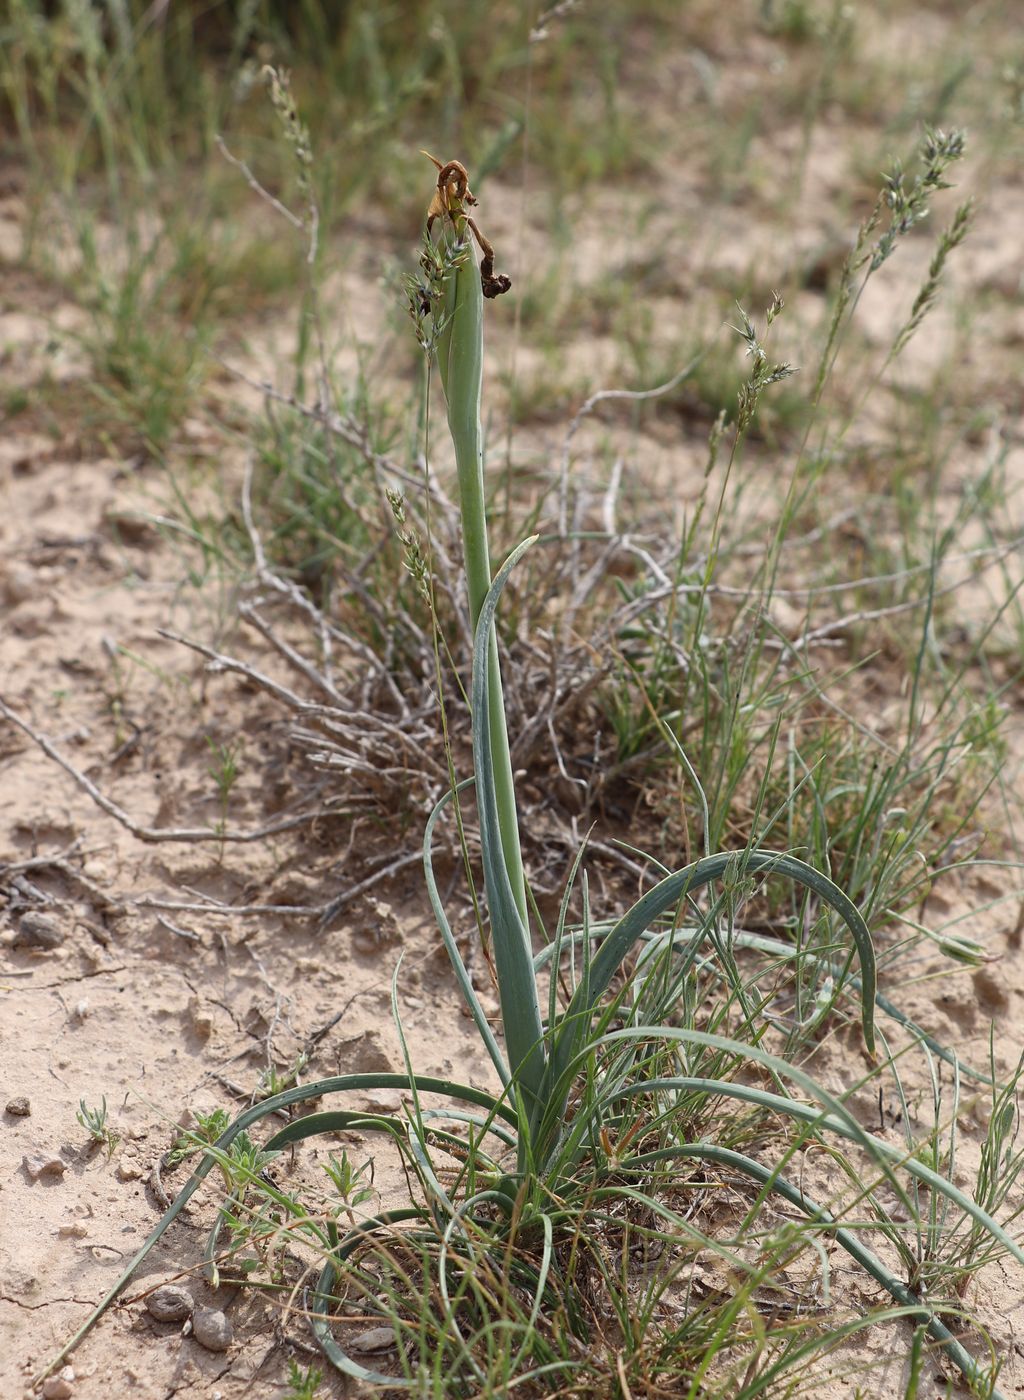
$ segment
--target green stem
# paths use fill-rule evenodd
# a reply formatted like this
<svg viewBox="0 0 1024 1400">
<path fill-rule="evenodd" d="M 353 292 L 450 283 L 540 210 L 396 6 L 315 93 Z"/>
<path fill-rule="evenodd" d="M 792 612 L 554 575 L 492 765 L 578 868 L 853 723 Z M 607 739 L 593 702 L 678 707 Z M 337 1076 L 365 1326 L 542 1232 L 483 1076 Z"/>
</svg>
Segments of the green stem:
<svg viewBox="0 0 1024 1400">
<path fill-rule="evenodd" d="M 483 298 L 480 278 L 470 243 L 465 259 L 447 282 L 444 311 L 447 321 L 437 343 L 438 366 L 447 406 L 448 421 L 456 453 L 464 555 L 473 630 L 491 584 L 483 467 L 483 436 L 480 413 L 483 367 Z M 502 849 L 515 901 L 524 924 L 529 924 L 514 785 L 501 680 L 496 635 L 492 629 L 488 643 L 490 754 L 494 775 Z M 462 229 L 462 237 L 469 239 L 468 230 Z"/>
</svg>

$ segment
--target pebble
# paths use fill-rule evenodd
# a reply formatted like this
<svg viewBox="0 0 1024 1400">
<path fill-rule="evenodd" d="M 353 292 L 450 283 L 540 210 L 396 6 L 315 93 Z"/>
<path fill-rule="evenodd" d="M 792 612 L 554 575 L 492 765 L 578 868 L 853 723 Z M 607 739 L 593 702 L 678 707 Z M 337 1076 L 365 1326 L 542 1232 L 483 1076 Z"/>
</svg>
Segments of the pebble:
<svg viewBox="0 0 1024 1400">
<path fill-rule="evenodd" d="M 130 1158 L 123 1158 L 119 1161 L 116 1171 L 117 1178 L 124 1183 L 140 1179 L 143 1174 L 143 1170 L 135 1160 Z"/>
<path fill-rule="evenodd" d="M 35 571 L 23 564 L 12 562 L 5 567 L 0 575 L 0 590 L 6 602 L 13 607 L 31 598 L 40 589 Z"/>
<path fill-rule="evenodd" d="M 17 1096 L 8 1101 L 5 1108 L 5 1112 L 10 1115 L 20 1117 L 25 1117 L 30 1116 L 31 1111 L 29 1099 L 25 1096 Z"/>
<path fill-rule="evenodd" d="M 363 925 L 354 930 L 352 936 L 352 946 L 357 953 L 366 956 L 377 954 L 384 949 L 402 942 L 402 931 L 393 907 L 385 901 L 371 898 L 366 901 L 373 916 Z"/>
<path fill-rule="evenodd" d="M 976 995 L 983 1008 L 1005 1011 L 1010 1003 L 1010 987 L 1004 976 L 987 966 L 982 966 L 974 973 L 973 982 Z"/>
<path fill-rule="evenodd" d="M 42 1394 L 45 1400 L 69 1400 L 73 1393 L 75 1373 L 71 1366 L 66 1366 L 56 1375 L 48 1377 L 43 1383 Z"/>
<path fill-rule="evenodd" d="M 209 1039 L 213 1031 L 213 1018 L 204 1008 L 199 998 L 194 996 L 189 999 L 186 1009 L 194 1032 L 198 1039 L 205 1041 Z"/>
<path fill-rule="evenodd" d="M 176 1285 L 164 1285 L 153 1291 L 145 1300 L 146 1309 L 157 1321 L 169 1323 L 179 1322 L 192 1315 L 195 1306 L 193 1296 L 186 1288 Z"/>
<path fill-rule="evenodd" d="M 30 910 L 23 915 L 13 937 L 12 947 L 32 947 L 46 949 L 53 949 L 62 945 L 65 938 L 64 931 L 56 920 L 51 917 Z"/>
<path fill-rule="evenodd" d="M 349 1344 L 351 1350 L 362 1353 L 368 1353 L 379 1352 L 391 1349 L 397 1344 L 394 1329 L 388 1325 L 370 1329 L 353 1337 Z"/>
<path fill-rule="evenodd" d="M 100 884 L 111 883 L 115 877 L 111 867 L 104 861 L 94 857 L 83 859 L 81 868 L 83 874 L 94 882 Z"/>
<path fill-rule="evenodd" d="M 371 1090 L 366 1096 L 364 1101 L 369 1112 L 383 1114 L 395 1114 L 401 1111 L 403 1100 L 400 1091 Z"/>
<path fill-rule="evenodd" d="M 196 1341 L 207 1350 L 218 1352 L 226 1352 L 232 1341 L 232 1324 L 223 1311 L 211 1309 L 201 1309 L 193 1315 L 193 1331 Z"/>
<path fill-rule="evenodd" d="M 23 1164 L 27 1173 L 32 1180 L 36 1180 L 43 1176 L 62 1176 L 66 1170 L 67 1164 L 61 1157 L 55 1154 L 26 1154 L 23 1158 Z"/>
<path fill-rule="evenodd" d="M 125 544 L 139 546 L 152 542 L 156 534 L 153 521 L 130 503 L 115 500 L 108 502 L 103 511 L 103 523 Z"/>
<path fill-rule="evenodd" d="M 347 1071 L 364 1073 L 389 1072 L 393 1069 L 390 1055 L 381 1034 L 377 1031 L 367 1031 L 345 1043 L 345 1059 Z"/>
</svg>

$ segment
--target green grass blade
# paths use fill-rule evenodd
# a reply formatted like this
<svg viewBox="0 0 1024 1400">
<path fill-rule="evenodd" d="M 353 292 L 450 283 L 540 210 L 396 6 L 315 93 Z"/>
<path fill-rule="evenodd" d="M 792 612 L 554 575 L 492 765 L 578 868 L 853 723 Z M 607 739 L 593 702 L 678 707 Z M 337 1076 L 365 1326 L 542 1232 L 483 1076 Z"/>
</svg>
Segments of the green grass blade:
<svg viewBox="0 0 1024 1400">
<path fill-rule="evenodd" d="M 964 1062 L 955 1051 L 941 1044 L 881 992 L 875 992 L 875 1007 L 906 1030 L 921 1044 L 964 1076 L 989 1086 L 995 1083 L 991 1075 Z M 793 944 L 763 935 L 739 931 L 733 935 L 734 947 L 757 951 L 784 960 L 794 960 L 799 956 L 823 965 L 832 977 L 838 979 L 844 974 L 842 965 L 818 953 L 801 951 Z M 640 937 L 654 957 L 670 938 L 676 950 L 680 951 L 694 941 L 704 938 L 702 932 L 690 926 L 668 932 L 648 930 Z M 552 941 L 534 956 L 534 968 L 539 972 L 555 960 L 556 944 Z M 562 935 L 561 945 L 579 942 L 586 936 L 581 930 L 575 929 Z M 606 924 L 591 924 L 589 934 L 590 939 L 605 938 L 610 926 Z M 850 974 L 845 984 L 857 991 L 862 991 L 862 981 L 856 974 Z"/>
<path fill-rule="evenodd" d="M 926 1304 L 893 1274 L 876 1254 L 863 1244 L 854 1232 L 841 1226 L 827 1210 L 815 1202 L 801 1189 L 755 1160 L 732 1150 L 705 1143 L 692 1143 L 645 1153 L 620 1165 L 620 1171 L 642 1170 L 657 1162 L 690 1158 L 714 1162 L 744 1173 L 777 1193 L 812 1220 L 826 1228 L 839 1244 L 900 1304 L 908 1310 L 905 1315 L 912 1320 L 921 1319 L 928 1334 L 932 1337 L 972 1386 L 984 1386 L 991 1400 L 1006 1400 L 996 1388 L 987 1389 L 992 1379 Z"/>
<path fill-rule="evenodd" d="M 329 1260 L 321 1272 L 311 1294 L 305 1296 L 306 1309 L 312 1333 L 320 1349 L 334 1367 L 343 1374 L 370 1385 L 386 1386 L 390 1389 L 410 1389 L 416 1382 L 398 1377 L 388 1376 L 365 1367 L 352 1360 L 334 1339 L 330 1329 L 328 1314 L 338 1276 L 338 1268 L 334 1260 Z M 338 1250 L 338 1262 L 342 1264 L 364 1236 L 380 1228 L 387 1228 L 413 1220 L 426 1221 L 425 1213 L 414 1207 L 408 1207 L 386 1212 L 362 1223 L 347 1235 Z"/>
<path fill-rule="evenodd" d="M 547 958 L 542 953 L 534 957 L 533 964 L 535 974 L 548 962 L 552 962 L 552 970 L 549 982 L 548 1001 L 548 1028 L 555 1026 L 557 1010 L 558 968 L 562 949 L 567 940 L 565 930 L 570 902 L 586 847 L 585 840 L 576 852 L 563 889 L 557 918 L 555 939 L 546 947 Z M 568 942 L 571 948 L 574 938 L 571 934 Z"/>
<path fill-rule="evenodd" d="M 646 1026 L 611 1032 L 600 1038 L 598 1044 L 613 1044 L 626 1039 L 657 1040 L 705 1046 L 754 1061 L 781 1078 L 793 1081 L 810 1097 L 819 1101 L 825 1111 L 758 1088 L 725 1080 L 681 1076 L 662 1078 L 614 1088 L 613 1097 L 618 1100 L 658 1091 L 705 1092 L 714 1097 L 725 1096 L 753 1103 L 814 1127 L 822 1128 L 855 1142 L 880 1165 L 905 1202 L 906 1196 L 892 1172 L 898 1167 L 950 1201 L 1000 1243 L 1023 1266 L 1024 1250 L 983 1208 L 951 1182 L 914 1157 L 867 1132 L 841 1102 L 800 1069 L 758 1047 L 706 1032 L 661 1026 Z"/>
<path fill-rule="evenodd" d="M 464 559 L 472 624 L 475 630 L 492 583 L 483 466 L 483 436 L 481 417 L 483 362 L 483 293 L 468 231 L 463 224 L 459 232 L 466 241 L 466 255 L 446 281 L 444 312 L 446 320 L 437 342 L 437 361 L 446 402 L 449 428 L 455 446 Z M 527 906 L 517 818 L 514 783 L 511 766 L 496 638 L 487 628 L 482 649 L 488 664 L 491 761 L 495 770 L 496 804 L 509 878 L 521 919 L 527 921 Z"/>
</svg>

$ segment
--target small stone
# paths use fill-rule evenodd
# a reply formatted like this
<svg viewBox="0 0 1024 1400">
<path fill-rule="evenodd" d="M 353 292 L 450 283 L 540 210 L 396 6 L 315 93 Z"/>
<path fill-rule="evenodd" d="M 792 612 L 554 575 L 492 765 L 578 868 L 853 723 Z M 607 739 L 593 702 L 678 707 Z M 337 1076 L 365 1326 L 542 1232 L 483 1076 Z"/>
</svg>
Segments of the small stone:
<svg viewBox="0 0 1024 1400">
<path fill-rule="evenodd" d="M 83 1023 L 89 1015 L 89 1004 L 87 999 L 81 999 L 75 1006 L 72 1012 L 71 1019 L 79 1024 Z"/>
<path fill-rule="evenodd" d="M 397 941 L 401 939 L 401 928 L 393 906 L 388 902 L 370 896 L 367 900 L 367 905 L 376 918 L 380 936 L 389 940 Z"/>
<path fill-rule="evenodd" d="M 62 945 L 66 935 L 56 920 L 48 916 L 32 911 L 24 913 L 14 934 L 12 946 L 46 949 L 53 949 Z"/>
<path fill-rule="evenodd" d="M 0 590 L 6 603 L 13 607 L 33 597 L 39 590 L 39 583 L 36 573 L 29 566 L 12 561 L 0 573 Z"/>
<path fill-rule="evenodd" d="M 380 1031 L 370 1030 L 345 1041 L 343 1052 L 346 1070 L 350 1072 L 368 1073 L 391 1072 L 393 1068 L 391 1057 Z"/>
<path fill-rule="evenodd" d="M 198 997 L 192 996 L 187 1003 L 187 1013 L 190 1019 L 193 1031 L 199 1040 L 205 1041 L 209 1039 L 213 1030 L 213 1018 L 203 1007 L 202 1003 Z"/>
<path fill-rule="evenodd" d="M 232 1325 L 226 1315 L 221 1310 L 201 1309 L 193 1315 L 193 1330 L 196 1341 L 207 1350 L 218 1352 L 226 1352 L 232 1342 Z"/>
<path fill-rule="evenodd" d="M 380 950 L 379 944 L 375 934 L 371 929 L 361 928 L 354 931 L 351 936 L 351 944 L 354 951 L 361 956 L 372 956 L 377 954 Z"/>
<path fill-rule="evenodd" d="M 5 1111 L 7 1114 L 18 1117 L 25 1117 L 30 1116 L 31 1111 L 29 1099 L 25 1096 L 18 1096 L 13 1098 L 6 1104 Z"/>
<path fill-rule="evenodd" d="M 103 522 L 119 540 L 128 545 L 139 546 L 150 543 L 154 540 L 156 533 L 153 520 L 128 503 L 115 500 L 107 504 L 103 512 Z"/>
<path fill-rule="evenodd" d="M 395 1332 L 392 1327 L 383 1326 L 370 1329 L 357 1335 L 351 1339 L 349 1345 L 351 1350 L 362 1353 L 369 1353 L 380 1352 L 392 1349 L 396 1344 Z"/>
<path fill-rule="evenodd" d="M 65 1366 L 56 1376 L 51 1376 L 43 1383 L 42 1392 L 44 1400 L 69 1400 L 73 1393 L 75 1373 L 71 1366 Z"/>
<path fill-rule="evenodd" d="M 94 857 L 83 860 L 81 868 L 84 875 L 95 883 L 104 884 L 112 883 L 114 876 L 110 866 L 103 860 Z"/>
<path fill-rule="evenodd" d="M 66 1223 L 58 1227 L 57 1232 L 58 1237 L 63 1238 L 85 1239 L 88 1234 L 88 1227 L 80 1222 L 73 1222 L 71 1223 Z"/>
<path fill-rule="evenodd" d="M 381 950 L 398 944 L 402 941 L 402 931 L 393 907 L 386 902 L 376 899 L 368 899 L 367 904 L 369 916 L 352 934 L 352 948 L 361 955 L 368 956 L 379 954 Z"/>
<path fill-rule="evenodd" d="M 186 1288 L 176 1285 L 164 1285 L 151 1292 L 145 1300 L 146 1309 L 157 1321 L 165 1323 L 177 1323 L 192 1315 L 195 1306 L 193 1296 Z"/>
<path fill-rule="evenodd" d="M 976 996 L 983 1009 L 1003 1011 L 1010 1005 L 1010 986 L 1006 977 L 988 966 L 982 966 L 973 974 L 973 983 Z"/>
<path fill-rule="evenodd" d="M 242 1020 L 243 1027 L 250 1035 L 256 1038 L 262 1038 L 271 1027 L 271 1023 L 261 1006 L 254 1002 L 251 1003 Z"/>
<path fill-rule="evenodd" d="M 36 1180 L 43 1176 L 62 1176 L 66 1170 L 67 1164 L 61 1157 L 55 1154 L 26 1154 L 23 1158 L 24 1169 L 32 1180 Z"/>
<path fill-rule="evenodd" d="M 393 1115 L 401 1111 L 403 1101 L 400 1091 L 372 1090 L 366 1096 L 364 1101 L 368 1112 Z"/>
<path fill-rule="evenodd" d="M 183 420 L 182 427 L 182 433 L 189 440 L 193 442 L 210 442 L 214 436 L 209 425 L 201 419 L 193 416 Z"/>
<path fill-rule="evenodd" d="M 123 1157 L 118 1163 L 116 1170 L 116 1177 L 123 1182 L 128 1182 L 140 1179 L 144 1172 L 135 1159 Z"/>
</svg>

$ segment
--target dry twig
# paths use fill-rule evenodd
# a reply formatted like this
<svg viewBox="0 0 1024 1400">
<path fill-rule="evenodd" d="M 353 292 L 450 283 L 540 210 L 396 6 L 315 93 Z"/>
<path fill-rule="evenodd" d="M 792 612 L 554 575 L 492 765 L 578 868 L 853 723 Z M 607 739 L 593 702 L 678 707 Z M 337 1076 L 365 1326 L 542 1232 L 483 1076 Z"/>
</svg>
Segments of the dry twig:
<svg viewBox="0 0 1024 1400">
<path fill-rule="evenodd" d="M 244 844 L 252 843 L 311 822 L 319 813 L 311 811 L 278 820 L 248 832 L 228 830 L 220 831 L 210 828 L 156 828 L 141 824 L 103 792 L 59 751 L 50 739 L 13 710 L 0 697 L 0 714 L 21 730 L 53 761 L 59 765 L 92 800 L 99 807 L 138 839 L 148 843 L 169 842 L 193 843 L 208 842 Z"/>
</svg>

